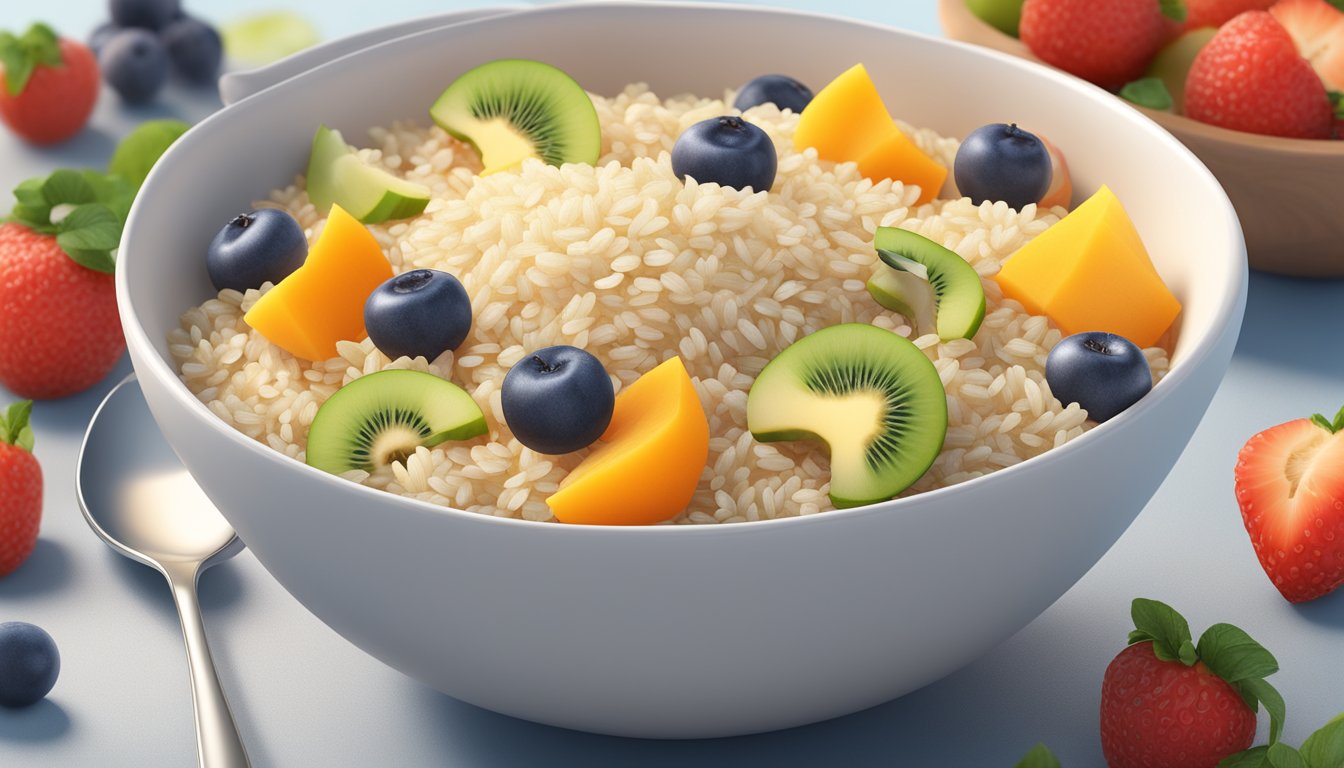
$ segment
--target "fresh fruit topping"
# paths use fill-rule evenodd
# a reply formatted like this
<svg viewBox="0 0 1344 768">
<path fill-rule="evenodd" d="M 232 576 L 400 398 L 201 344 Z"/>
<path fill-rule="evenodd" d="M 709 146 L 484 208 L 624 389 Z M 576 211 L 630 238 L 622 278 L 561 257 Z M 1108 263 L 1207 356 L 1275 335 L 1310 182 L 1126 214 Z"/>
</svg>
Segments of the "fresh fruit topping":
<svg viewBox="0 0 1344 768">
<path fill-rule="evenodd" d="M 472 309 L 468 294 L 456 277 L 445 272 L 429 269 L 418 269 L 398 275 L 383 283 L 369 296 L 364 308 L 364 319 L 368 334 L 379 350 L 392 359 L 423 357 L 431 362 L 447 350 L 455 350 L 466 338 L 472 324 Z"/>
<path fill-rule="evenodd" d="M 1344 12 L 1325 0 L 1280 0 L 1268 10 L 1291 36 L 1299 53 L 1309 62 L 1327 91 L 1344 91 Z"/>
<path fill-rule="evenodd" d="M 1186 18 L 1181 30 L 1188 31 L 1203 27 L 1216 30 L 1228 21 L 1246 11 L 1269 9 L 1277 0 L 1184 0 L 1187 11 Z"/>
<path fill-rule="evenodd" d="M 672 357 L 637 379 L 616 396 L 610 424 L 590 454 L 570 472 L 547 502 L 557 521 L 574 524 L 645 525 L 667 521 L 686 509 L 704 472 L 709 450 L 709 427 L 694 384 L 679 357 Z"/>
<path fill-rule="evenodd" d="M 923 152 L 896 125 L 864 66 L 858 63 L 820 90 L 802 113 L 794 135 L 794 147 L 800 152 L 809 147 L 815 148 L 818 158 L 838 163 L 855 162 L 861 174 L 874 181 L 891 179 L 920 188 L 917 204 L 930 203 L 942 189 L 948 170 Z"/>
<path fill-rule="evenodd" d="M 967 136 L 958 149 L 954 163 L 954 178 L 959 191 L 977 204 L 1002 200 L 1016 210 L 1037 202 L 1048 192 L 1052 178 L 1052 167 L 1049 153 L 1039 138 L 1013 124 L 993 123 L 977 129 Z"/>
<path fill-rule="evenodd" d="M 1025 0 L 1021 12 L 1020 37 L 1037 57 L 1050 64 L 1103 87 L 1114 90 L 1140 77 L 1151 59 L 1168 39 L 1173 23 L 1184 19 L 1184 9 L 1179 1 L 1165 0 Z"/>
<path fill-rule="evenodd" d="M 1004 33 L 1018 38 L 1023 0 L 966 0 L 967 7 L 977 17 Z"/>
<path fill-rule="evenodd" d="M 302 267 L 309 251 L 303 228 L 284 210 L 264 208 L 235 216 L 216 235 L 208 246 L 206 257 L 209 276 L 217 292 L 228 289 L 241 292 L 260 287 L 267 282 L 277 284 Z"/>
<path fill-rule="evenodd" d="M 773 103 L 781 110 L 787 109 L 800 114 L 812 99 L 814 94 L 807 86 L 792 78 L 784 75 L 772 74 L 757 77 L 743 85 L 738 91 L 733 104 L 734 108 L 743 112 L 753 107 L 767 103 Z"/>
<path fill-rule="evenodd" d="M 1170 111 L 1174 104 L 1173 98 L 1162 78 L 1146 77 L 1128 83 L 1119 90 L 1118 95 L 1123 99 L 1140 106 L 1158 111 Z"/>
<path fill-rule="evenodd" d="M 1283 423 L 1252 436 L 1240 451 L 1235 469 L 1235 493 L 1256 555 L 1273 584 L 1290 602 L 1305 602 L 1328 594 L 1344 583 L 1344 431 L 1344 408 L 1330 421 L 1319 415 Z"/>
<path fill-rule="evenodd" d="M 1151 347 L 1173 322 L 1181 307 L 1154 267 L 1134 225 L 1113 192 L 1104 185 L 1076 209 L 1011 255 L 995 278 L 1006 296 L 1021 303 L 1029 313 L 1048 316 L 1066 335 L 1099 330 L 1123 336 L 1141 347 Z"/>
<path fill-rule="evenodd" d="M 184 17 L 168 24 L 161 33 L 161 38 L 177 71 L 189 82 L 202 85 L 216 82 L 223 56 L 223 44 L 220 35 L 213 27 L 199 19 L 191 17 Z"/>
<path fill-rule="evenodd" d="M 1056 756 L 1043 743 L 1037 743 L 1013 768 L 1062 768 Z"/>
<path fill-rule="evenodd" d="M 1282 741 L 1254 747 L 1230 757 L 1219 763 L 1217 768 L 1278 768 L 1282 766 L 1292 768 L 1336 768 L 1344 765 L 1344 714 L 1340 714 L 1309 736 L 1301 745 L 1300 749 L 1293 749 Z"/>
<path fill-rule="evenodd" d="M 1100 710 L 1102 751 L 1109 768 L 1213 768 L 1219 761 L 1250 746 L 1254 738 L 1259 704 L 1263 703 L 1270 716 L 1270 744 L 1278 741 L 1285 714 L 1284 700 L 1264 678 L 1279 670 L 1276 659 L 1241 629 L 1222 623 L 1210 626 L 1195 645 L 1185 618 L 1162 602 L 1138 598 L 1133 601 L 1131 611 L 1136 629 L 1129 634 L 1128 646 L 1108 665 L 1103 678 Z"/>
<path fill-rule="evenodd" d="M 749 392 L 747 407 L 748 427 L 756 439 L 765 442 L 806 439 L 825 441 L 831 452 L 829 496 L 836 507 L 851 507 L 888 500 L 914 483 L 927 471 L 942 449 L 947 426 L 947 398 L 936 369 L 920 349 L 902 336 L 870 325 L 853 323 L 826 327 L 791 344 L 765 366 Z"/>
<path fill-rule="evenodd" d="M 91 51 L 76 41 L 60 38 L 47 26 L 36 23 L 19 38 L 8 32 L 0 32 L 0 72 L 4 73 L 0 87 L 0 119 L 14 132 L 29 142 L 41 145 L 59 143 L 77 134 L 87 122 L 99 93 L 98 65 Z"/>
<path fill-rule="evenodd" d="M 595 164 L 600 155 L 601 141 L 600 125 L 592 102 L 582 87 L 563 71 L 544 63 L 521 59 L 503 59 L 483 64 L 462 75 L 447 88 L 431 108 L 431 116 L 438 125 L 455 137 L 472 145 L 479 152 L 487 174 L 515 168 L 526 159 L 534 157 L 554 166 L 570 163 Z"/>
<path fill-rule="evenodd" d="M 46 631 L 30 623 L 15 621 L 0 622 L 0 706 L 15 708 L 29 706 L 43 699 L 54 686 L 60 671 L 60 656 L 55 642 Z"/>
<path fill-rule="evenodd" d="M 893 269 L 882 265 L 867 282 L 866 289 L 881 306 L 903 315 L 920 336 L 935 329 L 935 307 L 933 290 L 927 278 L 902 269 Z"/>
<path fill-rule="evenodd" d="M 1073 188 L 1069 169 L 1063 153 L 1043 136 L 1037 135 L 1046 148 L 1051 160 L 1051 182 L 1049 187 L 1038 203 L 1038 207 L 1045 208 L 1060 207 L 1068 209 L 1072 201 Z"/>
<path fill-rule="evenodd" d="M 306 464 L 335 475 L 356 469 L 371 472 L 397 462 L 404 463 L 420 447 L 429 448 L 451 440 L 466 440 L 486 433 L 487 425 L 482 411 L 469 394 L 456 385 L 430 373 L 408 370 L 390 369 L 366 375 L 352 381 L 327 399 L 318 410 L 309 429 Z"/>
<path fill-rule="evenodd" d="M 986 308 L 984 292 L 978 273 L 956 253 L 929 239 L 907 230 L 893 227 L 880 227 L 875 231 L 874 245 L 882 261 L 895 270 L 911 271 L 911 261 L 923 268 L 931 290 L 938 335 L 943 340 L 958 338 L 972 339 L 980 325 Z"/>
<path fill-rule="evenodd" d="M 336 344 L 343 340 L 362 340 L 366 334 L 363 309 L 368 297 L 377 287 L 392 277 L 393 271 L 372 233 L 338 205 L 334 205 L 318 240 L 310 249 L 304 265 L 262 296 L 243 317 L 246 322 L 273 343 L 300 358 L 311 361 L 324 360 L 337 355 Z"/>
<path fill-rule="evenodd" d="M 121 141 L 114 152 L 108 166 L 109 173 L 119 176 L 137 187 L 141 185 L 149 172 L 169 146 L 189 130 L 190 126 L 181 120 L 163 119 L 143 122 Z"/>
<path fill-rule="evenodd" d="M 775 177 L 777 166 L 777 157 L 773 142 L 760 128 L 736 116 L 722 116 L 701 121 L 687 128 L 676 140 L 671 156 L 672 171 L 683 180 L 689 177 L 700 183 L 716 183 L 722 186 L 745 190 L 768 191 Z"/>
<path fill-rule="evenodd" d="M 1066 337 L 1057 343 L 1047 356 L 1046 379 L 1053 394 L 1064 404 L 1077 402 L 1095 422 L 1105 422 L 1134 404 L 1150 391 L 1153 383 L 1150 367 L 1141 349 L 1127 339 L 1110 333 L 1086 332 Z"/>
<path fill-rule="evenodd" d="M 1148 67 L 1146 73 L 1146 78 L 1156 78 L 1162 82 L 1169 97 L 1173 111 L 1179 114 L 1184 113 L 1184 100 L 1186 80 L 1192 63 L 1198 54 L 1216 34 L 1217 30 L 1211 27 L 1196 27 L 1188 30 L 1163 48 L 1155 57 Z"/>
<path fill-rule="evenodd" d="M 1195 120 L 1234 130 L 1285 137 L 1323 139 L 1330 137 L 1333 121 L 1333 111 L 1325 88 L 1311 65 L 1298 51 L 1291 36 L 1269 12 L 1251 11 L 1238 16 L 1225 24 L 1195 57 L 1186 79 L 1184 113 Z"/>
<path fill-rule="evenodd" d="M 144 29 L 131 28 L 121 30 L 104 45 L 98 60 L 104 79 L 119 95 L 123 101 L 129 104 L 142 104 L 151 101 L 158 93 L 166 81 L 169 70 L 170 60 L 166 48 L 155 34 Z"/>
<path fill-rule="evenodd" d="M 384 169 L 365 164 L 345 142 L 339 132 L 320 124 L 313 139 L 307 171 L 307 188 L 310 199 L 320 212 L 324 213 L 334 204 L 338 204 L 364 223 L 375 223 L 419 215 L 428 204 L 431 194 L 428 187 L 402 179 Z"/>
<path fill-rule="evenodd" d="M 565 454 L 589 446 L 605 433 L 612 421 L 615 395 L 611 380 L 599 360 L 588 352 L 571 346 L 554 346 L 539 350 L 514 365 L 506 375 L 502 386 L 501 403 L 505 420 L 513 434 L 525 446 L 542 454 Z"/>
<path fill-rule="evenodd" d="M 281 59 L 315 45 L 321 41 L 320 33 L 306 17 L 289 11 L 275 11 L 246 16 L 222 27 L 221 32 L 225 52 L 230 59 L 249 66 L 259 67 Z"/>
<path fill-rule="evenodd" d="M 112 22 L 122 28 L 136 27 L 154 31 L 162 29 L 181 14 L 180 0 L 110 0 L 109 7 Z"/>
<path fill-rule="evenodd" d="M 21 401 L 10 405 L 0 413 L 0 577 L 13 572 L 29 557 L 34 548 L 38 537 L 42 507 L 43 483 L 41 468 L 33 454 L 34 438 L 29 423 L 32 401 Z M 3 686 L 4 671 L 0 669 L 0 686 Z"/>
</svg>

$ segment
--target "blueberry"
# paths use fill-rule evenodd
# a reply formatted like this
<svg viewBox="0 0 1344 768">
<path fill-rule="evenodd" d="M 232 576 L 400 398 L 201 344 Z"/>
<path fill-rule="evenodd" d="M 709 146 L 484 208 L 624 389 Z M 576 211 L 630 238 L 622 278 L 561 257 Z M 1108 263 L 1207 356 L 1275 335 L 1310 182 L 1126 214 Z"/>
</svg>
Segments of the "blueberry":
<svg viewBox="0 0 1344 768">
<path fill-rule="evenodd" d="M 1087 411 L 1090 418 L 1098 422 L 1107 421 L 1139 400 L 1153 387 L 1150 367 L 1140 348 L 1122 336 L 1101 332 L 1084 332 L 1064 338 L 1049 353 L 1046 364 L 1046 378 L 1053 395 L 1065 404 L 1076 402 Z"/>
<path fill-rule="evenodd" d="M 1038 137 L 1013 125 L 995 123 L 981 127 L 970 134 L 959 148 L 954 161 L 954 178 L 959 191 L 977 205 L 986 200 L 1006 202 L 1011 208 L 1018 209 L 1039 201 L 1048 190 L 1052 179 L 1052 168 L 1048 151 Z"/>
<path fill-rule="evenodd" d="M 157 31 L 161 29 L 180 14 L 180 0 L 110 0 L 109 7 L 112 22 L 120 27 L 134 27 Z"/>
<path fill-rule="evenodd" d="M 166 80 L 170 64 L 168 53 L 156 35 L 144 29 L 123 29 L 106 41 L 99 56 L 98 61 L 104 80 L 115 89 L 124 101 L 131 104 L 145 103 L 154 98 Z"/>
<path fill-rule="evenodd" d="M 40 701 L 54 686 L 60 670 L 60 658 L 56 645 L 48 633 L 39 627 L 25 622 L 9 621 L 0 624 L 0 707 L 25 707 Z"/>
<path fill-rule="evenodd" d="M 207 267 L 211 281 L 217 290 L 232 289 L 239 291 L 260 287 L 265 282 L 278 283 L 304 264 L 307 254 L 307 242 L 300 224 L 282 210 L 266 208 L 236 216 L 223 227 L 210 243 L 207 250 Z"/>
<path fill-rule="evenodd" d="M 103 48 L 106 44 L 116 33 L 120 31 L 119 27 L 111 22 L 104 22 L 96 27 L 90 34 L 88 41 L 88 46 L 96 58 L 99 56 Z"/>
<path fill-rule="evenodd" d="M 735 116 L 722 116 L 702 121 L 691 126 L 678 137 L 671 155 L 672 168 L 675 174 L 684 180 L 688 176 L 700 183 L 717 183 L 723 186 L 741 189 L 751 188 L 756 191 L 768 191 L 775 177 L 778 162 L 772 140 L 760 128 Z"/>
<path fill-rule="evenodd" d="M 539 350 L 514 365 L 505 376 L 501 393 L 501 403 L 505 420 L 515 437 L 525 446 L 542 454 L 562 454 L 578 450 L 591 444 L 603 434 L 610 423 L 614 406 L 614 390 L 608 375 L 600 362 L 588 352 L 571 346 L 554 346 Z"/>
<path fill-rule="evenodd" d="M 814 94 L 807 86 L 785 75 L 762 75 L 750 81 L 741 87 L 732 106 L 740 111 L 765 103 L 774 103 L 780 110 L 787 109 L 799 114 L 810 103 Z"/>
<path fill-rule="evenodd" d="M 160 33 L 161 39 L 179 73 L 187 80 L 196 84 L 208 85 L 216 81 L 223 55 L 222 40 L 217 31 L 210 25 L 196 18 L 186 17 L 169 23 Z"/>
<path fill-rule="evenodd" d="M 468 293 L 454 275 L 435 270 L 419 269 L 395 276 L 382 284 L 369 296 L 365 304 L 364 317 L 367 332 L 379 350 L 392 359 L 423 357 L 432 361 L 445 351 L 460 346 L 469 332 L 472 322 L 472 310 Z"/>
</svg>

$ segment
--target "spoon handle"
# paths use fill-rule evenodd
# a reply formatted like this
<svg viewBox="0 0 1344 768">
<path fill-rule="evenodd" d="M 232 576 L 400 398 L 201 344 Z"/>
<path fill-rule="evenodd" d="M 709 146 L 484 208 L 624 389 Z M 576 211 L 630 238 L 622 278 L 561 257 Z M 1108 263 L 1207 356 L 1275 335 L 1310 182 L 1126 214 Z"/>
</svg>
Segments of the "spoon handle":
<svg viewBox="0 0 1344 768">
<path fill-rule="evenodd" d="M 164 567 L 181 620 L 191 678 L 198 744 L 199 768 L 249 768 L 249 761 L 218 679 L 209 649 L 197 597 L 196 584 L 199 571 L 199 563 L 166 563 Z"/>
</svg>

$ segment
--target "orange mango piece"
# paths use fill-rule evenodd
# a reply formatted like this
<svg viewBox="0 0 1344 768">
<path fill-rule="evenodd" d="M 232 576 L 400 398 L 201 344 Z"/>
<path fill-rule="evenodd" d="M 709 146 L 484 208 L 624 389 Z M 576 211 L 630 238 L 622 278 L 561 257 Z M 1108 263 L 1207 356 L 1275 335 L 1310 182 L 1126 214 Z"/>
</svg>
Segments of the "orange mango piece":
<svg viewBox="0 0 1344 768">
<path fill-rule="evenodd" d="M 304 265 L 262 296 L 245 315 L 244 320 L 269 340 L 297 357 L 311 361 L 325 360 L 337 355 L 336 344 L 342 340 L 362 340 L 366 335 L 363 311 L 368 296 L 380 285 L 393 276 L 393 270 L 374 237 L 365 226 L 338 205 L 333 205 L 322 233 L 310 250 Z"/>
<path fill-rule="evenodd" d="M 707 420 L 691 380 L 680 358 L 675 356 L 651 370 L 617 395 L 611 422 L 596 448 L 567 476 L 547 502 L 557 520 L 567 523 L 617 525 L 648 525 L 668 520 L 684 510 L 694 493 L 708 457 L 709 430 Z"/>
<path fill-rule="evenodd" d="M 894 122 L 864 66 L 857 64 L 836 78 L 817 93 L 801 114 L 794 138 L 795 149 L 816 148 L 819 158 L 839 163 L 851 161 L 857 162 L 860 173 L 875 181 L 891 179 L 920 187 L 919 205 L 931 201 L 941 189 L 947 177 L 948 170 L 919 149 Z"/>
<path fill-rule="evenodd" d="M 1151 347 L 1172 323 L 1182 308 L 1154 267 L 1134 225 L 1113 192 L 1106 185 L 1061 220 L 1007 258 L 996 278 L 1005 296 L 1019 301 L 1030 313 L 1047 315 L 1066 335 L 1089 331 L 1101 331 L 1121 335 L 1141 347 Z"/>
</svg>

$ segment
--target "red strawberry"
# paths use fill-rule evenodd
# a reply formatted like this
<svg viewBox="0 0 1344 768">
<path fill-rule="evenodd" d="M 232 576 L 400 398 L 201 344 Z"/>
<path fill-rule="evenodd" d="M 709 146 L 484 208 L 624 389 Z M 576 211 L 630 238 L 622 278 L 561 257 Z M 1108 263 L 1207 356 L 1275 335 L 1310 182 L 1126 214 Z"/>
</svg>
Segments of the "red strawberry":
<svg viewBox="0 0 1344 768">
<path fill-rule="evenodd" d="M 1167 605 L 1153 600 L 1135 599 L 1131 611 L 1136 628 L 1129 636 L 1130 646 L 1119 653 L 1105 671 L 1101 690 L 1100 727 L 1102 751 L 1109 768 L 1214 768 L 1221 760 L 1248 748 L 1255 738 L 1257 702 L 1263 702 L 1271 717 L 1270 742 L 1277 741 L 1284 716 L 1283 700 L 1264 678 L 1277 670 L 1277 661 L 1244 632 L 1228 624 L 1211 625 L 1195 646 L 1185 619 Z"/>
<path fill-rule="evenodd" d="M 1320 597 L 1344 584 L 1344 431 L 1344 408 L 1331 423 L 1319 415 L 1287 422 L 1256 434 L 1241 449 L 1235 471 L 1235 493 L 1255 552 L 1271 581 L 1290 602 L 1303 602 Z"/>
<path fill-rule="evenodd" d="M 0 412 L 0 576 L 6 575 L 18 568 L 32 552 L 38 535 L 42 504 L 42 476 L 40 466 L 32 454 L 33 436 L 28 421 L 32 406 L 31 401 L 21 401 Z"/>
<path fill-rule="evenodd" d="M 34 144 L 52 144 L 66 140 L 80 131 L 90 116 L 99 92 L 99 71 L 93 53 L 81 43 L 57 36 L 49 27 L 36 23 L 21 38 L 0 31 L 0 69 L 4 75 L 0 90 L 0 118 L 16 133 Z"/>
<path fill-rule="evenodd" d="M 1241 13 L 1253 10 L 1268 10 L 1277 0 L 1185 0 L 1187 12 L 1186 18 L 1181 31 L 1204 27 L 1219 27 Z"/>
<path fill-rule="evenodd" d="M 55 236 L 35 233 L 27 227 L 13 223 L 0 224 L 0 383 L 21 396 L 36 399 L 60 398 L 86 389 L 110 373 L 126 347 L 117 312 L 112 274 L 82 267 L 58 247 Z"/>
<path fill-rule="evenodd" d="M 1163 4 L 1157 0 L 1024 0 L 1019 29 L 1021 39 L 1037 57 L 1050 64 L 1106 88 L 1115 89 L 1142 76 L 1148 64 L 1171 34 L 1175 22 L 1163 15 Z"/>
<path fill-rule="evenodd" d="M 1288 31 L 1301 55 L 1309 61 L 1328 91 L 1344 91 L 1344 13 L 1324 0 L 1281 0 L 1269 10 L 1277 21 Z"/>
<path fill-rule="evenodd" d="M 1325 88 L 1309 62 L 1300 55 L 1290 35 L 1269 12 L 1251 11 L 1238 16 L 1224 25 L 1194 59 L 1186 79 L 1184 109 L 1189 118 L 1235 130 L 1288 137 L 1320 139 L 1329 138 L 1333 122 L 1333 110 Z"/>
</svg>

